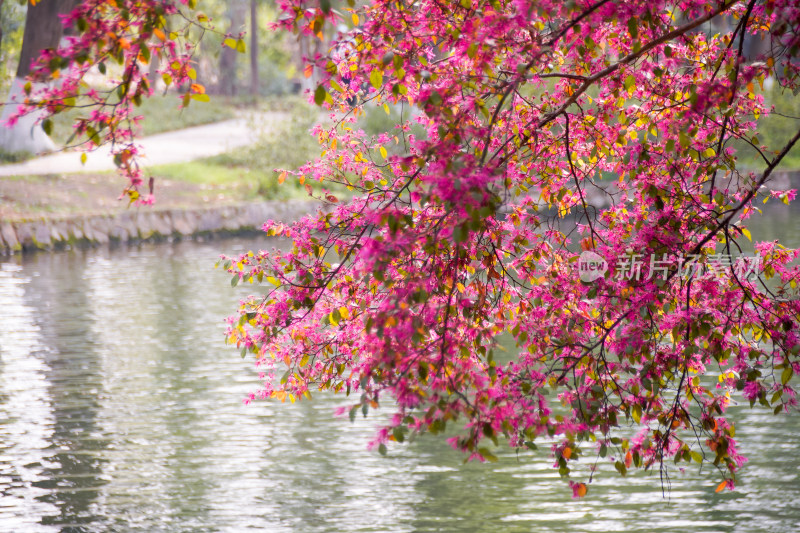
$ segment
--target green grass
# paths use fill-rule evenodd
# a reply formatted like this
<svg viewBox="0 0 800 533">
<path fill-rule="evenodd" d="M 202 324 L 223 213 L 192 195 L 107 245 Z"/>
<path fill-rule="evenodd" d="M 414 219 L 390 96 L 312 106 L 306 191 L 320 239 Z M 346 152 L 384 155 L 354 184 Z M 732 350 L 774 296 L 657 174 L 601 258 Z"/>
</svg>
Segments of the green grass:
<svg viewBox="0 0 800 533">
<path fill-rule="evenodd" d="M 273 169 L 294 170 L 320 154 L 320 147 L 308 131 L 318 117 L 318 110 L 296 99 L 291 99 L 277 108 L 291 110 L 288 120 L 261 134 L 259 141 L 254 145 L 237 149 L 227 153 L 190 162 L 156 166 L 151 170 L 156 177 L 198 184 L 230 187 L 234 186 L 247 189 L 250 196 L 276 200 L 307 197 L 306 189 L 296 178 L 289 176 L 282 185 L 278 183 L 279 172 Z M 261 102 L 259 108 L 275 110 L 277 106 L 269 102 Z M 308 181 L 316 192 L 321 189 L 321 184 Z"/>
<path fill-rule="evenodd" d="M 135 114 L 144 117 L 140 124 L 141 128 L 137 134 L 146 136 L 229 119 L 235 116 L 236 102 L 220 97 L 212 97 L 211 101 L 207 103 L 192 101 L 188 107 L 183 109 L 179 108 L 180 100 L 177 95 L 171 93 L 164 95 L 155 95 L 142 101 L 142 105 L 135 109 Z M 67 142 L 72 134 L 74 121 L 78 118 L 87 116 L 88 112 L 83 109 L 73 109 L 54 116 L 52 137 L 59 146 Z"/>
<path fill-rule="evenodd" d="M 10 164 L 22 162 L 32 158 L 34 155 L 27 152 L 8 152 L 0 148 L 0 164 Z"/>
</svg>

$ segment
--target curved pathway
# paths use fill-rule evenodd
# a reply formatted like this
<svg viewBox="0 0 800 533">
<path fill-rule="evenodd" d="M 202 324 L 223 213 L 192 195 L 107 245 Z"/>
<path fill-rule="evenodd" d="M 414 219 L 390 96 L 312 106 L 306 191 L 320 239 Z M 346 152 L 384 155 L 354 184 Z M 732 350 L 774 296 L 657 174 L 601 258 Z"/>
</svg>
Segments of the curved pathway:
<svg viewBox="0 0 800 533">
<path fill-rule="evenodd" d="M 184 162 L 220 154 L 237 148 L 255 143 L 263 131 L 287 118 L 289 114 L 280 112 L 259 112 L 248 118 L 240 118 L 158 134 L 136 140 L 145 155 L 141 160 L 145 166 L 151 166 L 170 163 Z M 108 146 L 103 146 L 89 153 L 85 164 L 81 164 L 79 152 L 60 152 L 39 157 L 20 163 L 0 165 L 0 177 L 27 175 L 42 175 L 108 171 L 116 169 Z"/>
</svg>

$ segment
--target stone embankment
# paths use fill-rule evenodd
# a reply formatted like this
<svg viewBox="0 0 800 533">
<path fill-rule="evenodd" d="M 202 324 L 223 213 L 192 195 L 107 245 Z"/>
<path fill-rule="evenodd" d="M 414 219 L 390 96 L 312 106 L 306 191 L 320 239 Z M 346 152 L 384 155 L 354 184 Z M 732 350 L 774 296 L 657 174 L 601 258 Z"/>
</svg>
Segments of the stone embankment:
<svg viewBox="0 0 800 533">
<path fill-rule="evenodd" d="M 117 213 L 100 215 L 32 218 L 23 220 L 0 221 L 0 255 L 39 250 L 49 250 L 70 247 L 188 238 L 225 234 L 232 234 L 260 230 L 264 222 L 271 219 L 287 222 L 295 220 L 318 209 L 319 202 L 303 200 L 237 204 L 193 209 L 160 209 L 144 207 Z"/>
</svg>

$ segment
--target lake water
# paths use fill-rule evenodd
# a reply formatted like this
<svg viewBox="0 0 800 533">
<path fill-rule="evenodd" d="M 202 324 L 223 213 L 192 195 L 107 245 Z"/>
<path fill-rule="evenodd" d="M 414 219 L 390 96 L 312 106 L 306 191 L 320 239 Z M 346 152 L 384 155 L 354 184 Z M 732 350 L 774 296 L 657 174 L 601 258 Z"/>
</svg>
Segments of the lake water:
<svg viewBox="0 0 800 533">
<path fill-rule="evenodd" d="M 657 474 L 641 473 L 624 479 L 605 471 L 595 478 L 585 499 L 572 501 L 570 490 L 553 469 L 544 452 L 519 454 L 501 445 L 498 463 L 467 464 L 440 439 L 426 436 L 406 445 L 391 447 L 387 457 L 365 450 L 377 420 L 335 418 L 332 410 L 347 399 L 317 394 L 313 402 L 243 404 L 242 399 L 259 385 L 253 363 L 223 344 L 223 321 L 250 287 L 231 289 L 228 276 L 212 268 L 218 254 L 273 246 L 266 238 L 61 252 L 0 260 L 0 532 L 125 531 L 411 532 L 548 531 L 792 532 L 800 530 L 800 415 L 772 416 L 767 410 L 734 409 L 742 449 L 749 458 L 736 492 L 714 493 L 719 475 L 692 466 L 682 473 L 674 469 L 666 495 Z M 797 246 L 800 229 L 796 213 L 784 212 L 751 224 L 755 239 L 781 235 Z"/>
</svg>

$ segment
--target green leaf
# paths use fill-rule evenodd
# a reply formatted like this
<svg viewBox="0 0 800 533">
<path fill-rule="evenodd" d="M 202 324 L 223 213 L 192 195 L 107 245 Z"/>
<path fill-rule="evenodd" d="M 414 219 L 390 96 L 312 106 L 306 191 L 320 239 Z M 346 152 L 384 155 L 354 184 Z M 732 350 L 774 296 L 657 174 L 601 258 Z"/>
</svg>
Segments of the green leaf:
<svg viewBox="0 0 800 533">
<path fill-rule="evenodd" d="M 636 18 L 632 17 L 628 20 L 628 29 L 630 34 L 633 39 L 637 39 L 638 37 L 638 21 Z"/>
<path fill-rule="evenodd" d="M 468 231 L 464 224 L 456 227 L 453 231 L 453 236 L 454 242 L 458 243 L 466 241 L 468 236 Z"/>
<path fill-rule="evenodd" d="M 52 134 L 52 129 L 53 127 L 52 120 L 48 118 L 42 121 L 42 127 L 45 133 L 49 136 Z"/>
<path fill-rule="evenodd" d="M 335 90 L 341 93 L 345 91 L 344 90 L 342 86 L 334 79 L 330 79 L 329 82 L 330 86 Z"/>
<path fill-rule="evenodd" d="M 790 363 L 789 365 L 787 362 L 787 366 L 783 371 L 781 375 L 781 381 L 782 385 L 786 385 L 789 382 L 793 375 L 793 368 Z"/>
<path fill-rule="evenodd" d="M 486 447 L 482 447 L 478 449 L 478 453 L 485 459 L 490 462 L 495 462 L 499 459 Z"/>
<path fill-rule="evenodd" d="M 234 287 L 238 285 L 240 279 L 238 275 L 235 275 L 231 280 L 231 286 Z"/>
<path fill-rule="evenodd" d="M 387 450 L 386 446 L 382 443 L 381 443 L 378 448 L 379 453 L 384 456 L 387 454 Z"/>
<path fill-rule="evenodd" d="M 752 237 L 750 231 L 746 228 L 740 228 L 742 233 L 748 240 L 752 242 Z"/>
<path fill-rule="evenodd" d="M 316 89 L 314 95 L 314 101 L 317 106 L 321 106 L 325 99 L 327 93 L 325 89 L 321 84 Z"/>
<path fill-rule="evenodd" d="M 370 74 L 370 81 L 373 87 L 378 90 L 382 87 L 383 83 L 383 73 L 379 70 L 375 69 Z"/>
</svg>

